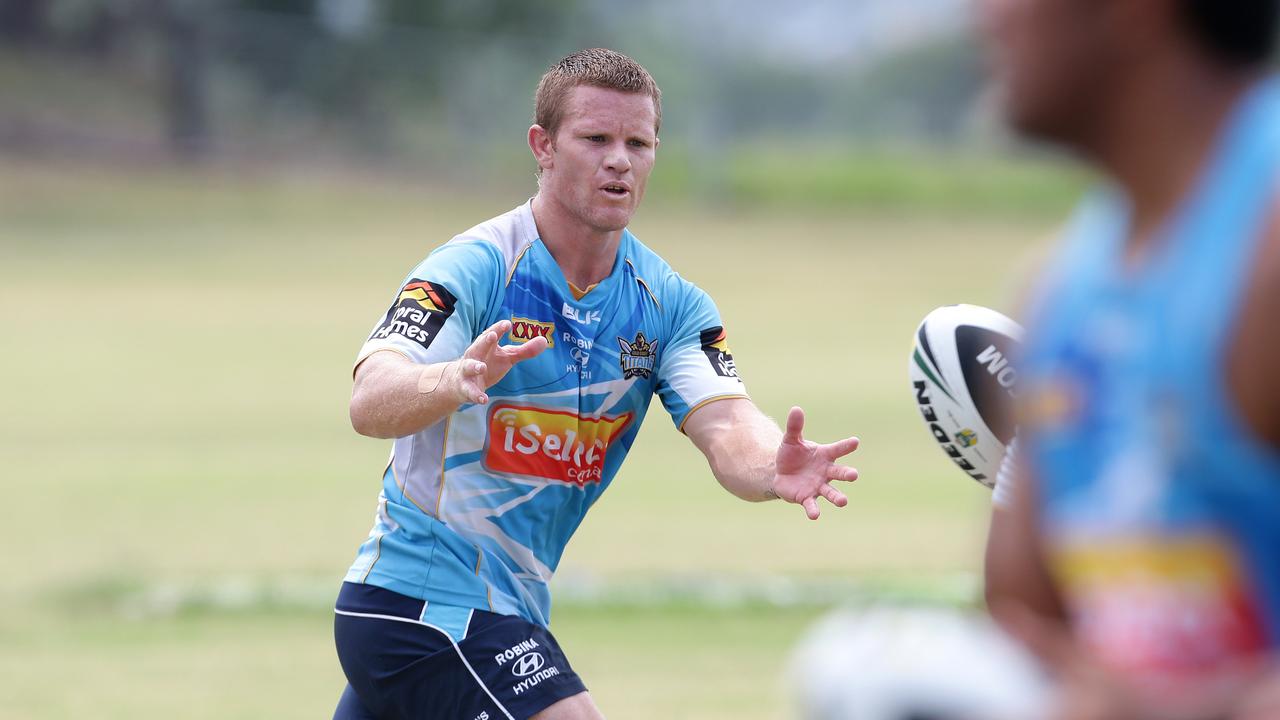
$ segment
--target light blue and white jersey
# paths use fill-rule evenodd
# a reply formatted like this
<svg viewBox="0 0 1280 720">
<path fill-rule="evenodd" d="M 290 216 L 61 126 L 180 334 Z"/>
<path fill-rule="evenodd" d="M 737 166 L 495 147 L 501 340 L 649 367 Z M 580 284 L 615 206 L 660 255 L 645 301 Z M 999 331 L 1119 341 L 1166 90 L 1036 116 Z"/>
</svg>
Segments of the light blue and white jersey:
<svg viewBox="0 0 1280 720">
<path fill-rule="evenodd" d="M 631 447 L 655 392 L 679 428 L 696 408 L 721 398 L 746 397 L 716 308 L 707 294 L 681 277 L 626 230 L 611 274 L 579 300 L 539 236 L 529 202 L 458 236 L 433 252 L 412 271 L 358 355 L 357 363 L 376 352 L 390 349 L 422 365 L 456 360 L 480 333 L 501 319 L 514 324 L 504 343 L 522 343 L 541 335 L 550 342 L 547 351 L 514 367 L 490 392 L 487 405 L 465 405 L 444 421 L 394 441 L 372 530 L 346 577 L 347 582 L 367 583 L 424 600 L 524 617 L 545 627 L 551 614 L 548 585 L 567 543 L 594 502 L 609 485 Z"/>
<path fill-rule="evenodd" d="M 1280 452 L 1259 440 L 1244 423 L 1227 383 L 1227 358 L 1267 222 L 1280 189 L 1280 84 L 1273 80 L 1254 89 L 1234 112 L 1204 173 L 1141 263 L 1126 263 L 1126 239 L 1131 228 L 1129 203 L 1118 191 L 1101 191 L 1084 205 L 1031 318 L 1020 383 L 1027 408 L 1020 431 L 1020 457 L 1035 478 L 1047 559 L 1081 636 L 1102 661 L 1154 693 L 1163 694 L 1280 649 Z"/>
</svg>

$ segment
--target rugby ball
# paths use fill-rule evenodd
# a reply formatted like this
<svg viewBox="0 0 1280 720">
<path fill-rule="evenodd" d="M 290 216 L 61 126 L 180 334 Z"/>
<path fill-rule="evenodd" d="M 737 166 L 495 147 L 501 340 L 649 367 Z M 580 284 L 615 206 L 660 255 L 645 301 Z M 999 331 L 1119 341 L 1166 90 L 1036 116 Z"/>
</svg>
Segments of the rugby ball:
<svg viewBox="0 0 1280 720">
<path fill-rule="evenodd" d="M 962 472 L 989 488 L 994 487 L 1002 458 L 1016 431 L 1012 408 L 1017 382 L 1015 358 L 1020 349 L 1023 335 L 1022 327 L 1006 316 L 985 307 L 961 304 L 941 307 L 929 313 L 917 328 L 909 361 L 909 373 L 914 401 L 932 440 Z"/>
</svg>

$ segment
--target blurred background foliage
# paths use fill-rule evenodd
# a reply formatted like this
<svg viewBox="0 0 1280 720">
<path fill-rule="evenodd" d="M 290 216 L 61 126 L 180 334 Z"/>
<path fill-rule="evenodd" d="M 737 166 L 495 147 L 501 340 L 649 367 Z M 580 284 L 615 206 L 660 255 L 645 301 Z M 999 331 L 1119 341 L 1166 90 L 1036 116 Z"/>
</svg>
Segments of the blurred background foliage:
<svg viewBox="0 0 1280 720">
<path fill-rule="evenodd" d="M 1042 213 L 1063 211 L 1079 186 L 1078 178 L 1009 143 L 983 103 L 981 56 L 969 31 L 964 0 L 793 2 L 785 13 L 764 0 L 635 3 L 616 0 L 0 0 L 0 152 L 40 157 L 94 157 L 111 162 L 245 163 L 260 166 L 369 168 L 402 176 L 441 178 L 458 186 L 528 185 L 530 164 L 519 138 L 530 121 L 533 86 L 550 61 L 581 47 L 608 46 L 636 56 L 654 73 L 665 93 L 663 158 L 653 190 L 659 197 L 728 203 L 954 209 Z"/>
</svg>

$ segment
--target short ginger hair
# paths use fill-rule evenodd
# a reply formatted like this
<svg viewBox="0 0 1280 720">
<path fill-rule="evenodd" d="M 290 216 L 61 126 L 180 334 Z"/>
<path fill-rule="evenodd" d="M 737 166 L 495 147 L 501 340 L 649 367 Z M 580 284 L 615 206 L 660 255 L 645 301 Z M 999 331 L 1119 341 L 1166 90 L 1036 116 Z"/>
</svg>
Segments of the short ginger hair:
<svg viewBox="0 0 1280 720">
<path fill-rule="evenodd" d="M 539 81 L 535 96 L 534 122 L 543 128 L 553 137 L 562 121 L 566 102 L 571 89 L 581 86 L 590 86 L 630 93 L 647 94 L 652 98 L 655 111 L 655 133 L 661 125 L 661 91 L 648 71 L 629 56 L 607 49 L 595 48 L 575 52 L 552 65 Z"/>
</svg>

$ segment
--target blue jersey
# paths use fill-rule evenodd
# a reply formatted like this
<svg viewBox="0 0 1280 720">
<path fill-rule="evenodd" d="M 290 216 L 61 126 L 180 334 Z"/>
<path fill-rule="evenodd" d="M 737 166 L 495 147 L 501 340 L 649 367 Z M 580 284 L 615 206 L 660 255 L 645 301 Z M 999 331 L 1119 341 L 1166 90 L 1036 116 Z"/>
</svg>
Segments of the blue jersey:
<svg viewBox="0 0 1280 720">
<path fill-rule="evenodd" d="M 414 598 L 521 617 L 545 626 L 551 613 L 548 584 L 570 537 L 613 479 L 631 447 L 655 393 L 679 428 L 696 408 L 717 399 L 745 396 L 716 308 L 707 294 L 681 277 L 626 230 L 610 275 L 579 300 L 537 233 L 530 202 L 521 207 L 470 230 L 437 249 L 410 273 L 360 352 L 357 363 L 376 351 L 391 350 L 424 364 L 456 360 L 480 333 L 501 319 L 513 324 L 503 343 L 521 343 L 544 336 L 550 347 L 537 357 L 519 364 L 491 390 L 486 405 L 465 405 L 445 420 L 395 442 L 383 479 L 374 526 L 347 575 L 348 582 L 373 584 Z"/>
<path fill-rule="evenodd" d="M 1280 452 L 1256 439 L 1240 417 L 1227 384 L 1225 359 L 1280 180 L 1280 86 L 1270 82 L 1252 91 L 1234 113 L 1195 189 L 1140 262 L 1128 265 L 1124 258 L 1130 211 L 1118 191 L 1100 191 L 1081 208 L 1064 251 L 1032 313 L 1023 367 L 1025 412 L 1019 443 L 1039 488 L 1039 507 L 1048 563 L 1081 637 L 1110 665 L 1156 693 L 1176 690 L 1185 679 L 1209 677 L 1236 662 L 1280 649 Z"/>
</svg>

